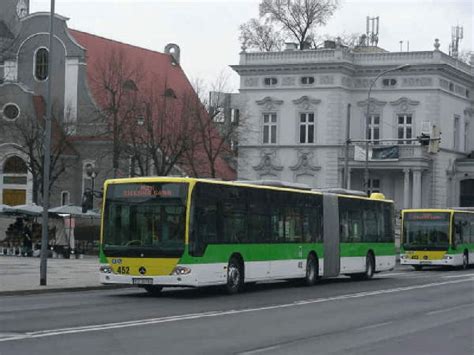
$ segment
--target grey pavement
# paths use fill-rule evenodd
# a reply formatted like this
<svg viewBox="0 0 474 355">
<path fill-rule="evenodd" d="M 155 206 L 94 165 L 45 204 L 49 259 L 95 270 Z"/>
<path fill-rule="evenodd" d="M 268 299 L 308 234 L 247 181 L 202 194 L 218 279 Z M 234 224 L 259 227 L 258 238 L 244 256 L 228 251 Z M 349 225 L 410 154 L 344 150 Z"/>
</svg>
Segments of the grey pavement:
<svg viewBox="0 0 474 355">
<path fill-rule="evenodd" d="M 40 258 L 36 257 L 0 256 L 0 294 L 17 293 L 21 293 L 50 292 L 58 290 L 66 290 L 94 288 L 103 286 L 99 282 L 98 269 L 99 265 L 97 256 L 86 256 L 82 259 L 56 259 L 50 258 L 47 262 L 47 286 L 40 286 Z"/>
</svg>

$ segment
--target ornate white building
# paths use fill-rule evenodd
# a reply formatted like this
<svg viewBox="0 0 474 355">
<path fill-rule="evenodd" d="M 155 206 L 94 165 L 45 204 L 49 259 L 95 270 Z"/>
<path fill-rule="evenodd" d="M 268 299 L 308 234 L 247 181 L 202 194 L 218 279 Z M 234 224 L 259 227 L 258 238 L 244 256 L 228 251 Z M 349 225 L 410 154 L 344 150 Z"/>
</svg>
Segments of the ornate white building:
<svg viewBox="0 0 474 355">
<path fill-rule="evenodd" d="M 231 66 L 240 76 L 239 102 L 246 103 L 240 107 L 243 126 L 239 140 L 238 179 L 275 179 L 305 183 L 316 188 L 342 187 L 344 173 L 344 146 L 346 138 L 346 118 L 350 110 L 350 137 L 352 141 L 371 139 L 371 152 L 387 145 L 392 146 L 390 155 L 371 154 L 369 161 L 369 176 L 368 191 L 382 191 L 387 197 L 395 200 L 397 208 L 440 207 L 460 205 L 474 206 L 474 67 L 449 56 L 439 50 L 439 43 L 436 39 L 433 51 L 413 52 L 388 52 L 376 47 L 364 47 L 351 51 L 341 46 L 315 50 L 295 50 L 292 46 L 280 52 L 241 53 L 239 65 Z M 359 155 L 365 144 L 352 143 L 349 150 L 349 188 L 365 190 L 364 181 L 365 154 Z M 434 155 L 418 142 L 403 140 L 419 137 L 426 129 L 429 133 L 434 125 L 441 131 L 440 151 Z M 374 82 L 370 95 L 369 116 L 366 120 L 369 86 L 379 73 L 406 64 L 410 67 L 387 73 Z"/>
</svg>

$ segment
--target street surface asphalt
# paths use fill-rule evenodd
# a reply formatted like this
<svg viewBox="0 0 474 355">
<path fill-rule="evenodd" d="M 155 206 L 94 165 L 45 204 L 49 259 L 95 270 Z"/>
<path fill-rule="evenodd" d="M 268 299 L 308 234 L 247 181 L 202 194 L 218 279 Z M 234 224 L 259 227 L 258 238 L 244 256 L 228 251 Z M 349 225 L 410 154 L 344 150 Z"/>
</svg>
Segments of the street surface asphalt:
<svg viewBox="0 0 474 355">
<path fill-rule="evenodd" d="M 435 269 L 417 272 L 405 267 L 397 267 L 393 272 L 377 274 L 372 281 L 353 281 L 345 277 L 323 280 L 315 287 L 304 287 L 292 282 L 277 282 L 256 284 L 240 295 L 226 296 L 217 288 L 195 289 L 167 289 L 158 297 L 151 297 L 138 288 L 7 296 L 0 296 L 0 354 L 54 354 L 246 354 L 433 354 L 474 355 L 474 268 L 465 271 L 457 270 Z"/>
</svg>

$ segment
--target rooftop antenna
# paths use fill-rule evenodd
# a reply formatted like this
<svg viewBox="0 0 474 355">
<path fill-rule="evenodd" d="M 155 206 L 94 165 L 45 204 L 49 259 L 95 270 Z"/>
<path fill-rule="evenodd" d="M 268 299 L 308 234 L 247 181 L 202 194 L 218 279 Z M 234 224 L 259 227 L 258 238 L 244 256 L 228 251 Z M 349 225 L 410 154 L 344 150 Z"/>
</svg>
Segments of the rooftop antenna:
<svg viewBox="0 0 474 355">
<path fill-rule="evenodd" d="M 459 53 L 459 43 L 463 38 L 463 27 L 458 25 L 452 27 L 452 39 L 451 43 L 449 47 L 449 53 L 451 57 L 457 58 Z"/>
<path fill-rule="evenodd" d="M 372 17 L 367 16 L 366 29 L 367 46 L 376 46 L 378 45 L 379 25 L 379 16 L 370 18 Z"/>
<path fill-rule="evenodd" d="M 401 40 L 399 41 L 400 45 L 400 52 L 404 51 L 403 50 L 403 40 Z"/>
</svg>

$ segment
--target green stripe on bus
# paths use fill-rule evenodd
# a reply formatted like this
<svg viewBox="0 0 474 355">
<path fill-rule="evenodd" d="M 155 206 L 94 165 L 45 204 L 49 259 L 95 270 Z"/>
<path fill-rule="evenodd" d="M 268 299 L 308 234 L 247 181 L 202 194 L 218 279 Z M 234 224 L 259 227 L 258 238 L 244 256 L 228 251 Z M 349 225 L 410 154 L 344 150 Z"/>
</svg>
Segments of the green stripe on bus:
<svg viewBox="0 0 474 355">
<path fill-rule="evenodd" d="M 230 257 L 233 253 L 237 253 L 241 254 L 244 260 L 249 262 L 254 261 L 290 260 L 299 259 L 306 259 L 308 255 L 311 251 L 315 251 L 319 259 L 324 257 L 324 248 L 323 244 L 317 243 L 305 244 L 284 243 L 280 244 L 232 244 L 208 245 L 204 254 L 202 257 L 194 257 L 189 255 L 186 251 L 180 261 L 183 264 L 227 263 Z M 366 256 L 368 251 L 372 250 L 376 256 L 388 256 L 395 255 L 395 248 L 393 244 L 389 243 L 362 243 L 346 244 L 342 243 L 340 246 L 341 257 L 351 257 Z"/>
</svg>

